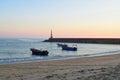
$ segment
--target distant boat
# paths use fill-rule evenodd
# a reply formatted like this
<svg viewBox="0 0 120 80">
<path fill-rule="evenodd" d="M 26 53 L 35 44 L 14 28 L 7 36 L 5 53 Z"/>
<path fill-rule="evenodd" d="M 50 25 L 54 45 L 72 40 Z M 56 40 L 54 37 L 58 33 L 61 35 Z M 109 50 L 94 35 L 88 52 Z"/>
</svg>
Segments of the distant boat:
<svg viewBox="0 0 120 80">
<path fill-rule="evenodd" d="M 33 48 L 29 49 L 32 51 L 32 55 L 36 55 L 43 56 L 47 56 L 49 52 L 46 50 L 40 50 Z"/>
<path fill-rule="evenodd" d="M 73 51 L 77 51 L 77 47 L 71 47 L 67 46 L 65 47 L 66 46 L 62 47 L 62 50 Z"/>
<path fill-rule="evenodd" d="M 58 45 L 57 43 L 58 47 L 67 47 L 69 45 L 65 44 L 62 44 L 58 43 Z"/>
</svg>

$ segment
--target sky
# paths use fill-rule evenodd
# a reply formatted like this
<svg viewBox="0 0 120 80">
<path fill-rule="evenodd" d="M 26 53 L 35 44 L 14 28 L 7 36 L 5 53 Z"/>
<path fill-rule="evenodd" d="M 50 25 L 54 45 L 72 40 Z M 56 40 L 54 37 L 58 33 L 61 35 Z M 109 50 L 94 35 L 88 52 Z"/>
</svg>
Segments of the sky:
<svg viewBox="0 0 120 80">
<path fill-rule="evenodd" d="M 48 38 L 50 37 L 50 33 L 51 29 L 53 33 L 53 37 L 77 38 L 120 38 L 120 12 L 120 0 L 0 0 L 0 38 Z"/>
</svg>

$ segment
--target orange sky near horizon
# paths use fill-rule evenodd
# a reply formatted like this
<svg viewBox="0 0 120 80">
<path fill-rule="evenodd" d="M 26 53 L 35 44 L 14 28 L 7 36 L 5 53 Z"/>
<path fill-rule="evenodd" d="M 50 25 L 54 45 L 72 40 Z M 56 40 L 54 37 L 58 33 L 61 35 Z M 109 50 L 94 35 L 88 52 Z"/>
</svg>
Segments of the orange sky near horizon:
<svg viewBox="0 0 120 80">
<path fill-rule="evenodd" d="M 120 22 L 119 24 L 120 18 L 120 1 L 118 0 L 83 0 L 85 1 L 77 0 L 59 0 L 61 1 L 55 0 L 19 0 L 21 1 L 13 0 L 1 0 L 0 3 L 0 38 L 49 38 L 51 29 L 52 29 L 53 33 L 53 37 L 61 37 L 66 38 L 64 37 L 71 38 L 116 38 L 120 38 Z"/>
</svg>

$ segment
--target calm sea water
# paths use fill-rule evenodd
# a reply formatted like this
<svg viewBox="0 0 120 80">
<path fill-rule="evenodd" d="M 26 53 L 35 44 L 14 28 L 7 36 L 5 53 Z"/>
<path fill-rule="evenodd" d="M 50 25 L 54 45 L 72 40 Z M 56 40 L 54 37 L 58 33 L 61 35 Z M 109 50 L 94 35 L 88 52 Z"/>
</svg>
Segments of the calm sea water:
<svg viewBox="0 0 120 80">
<path fill-rule="evenodd" d="M 109 55 L 114 53 L 115 54 L 120 53 L 120 45 L 103 44 L 91 44 L 75 43 L 65 43 L 69 45 L 69 46 L 76 45 L 77 45 L 78 49 L 78 51 L 62 51 L 62 49 L 56 45 L 58 43 L 54 42 L 55 43 L 47 42 L 41 42 L 46 39 L 29 39 L 25 38 L 23 39 L 0 39 L 0 64 L 5 63 L 21 62 L 30 61 L 45 60 L 62 59 L 72 58 L 83 57 L 99 56 L 104 55 Z M 30 48 L 45 49 L 49 51 L 49 56 L 32 56 L 32 51 L 31 53 Z"/>
</svg>

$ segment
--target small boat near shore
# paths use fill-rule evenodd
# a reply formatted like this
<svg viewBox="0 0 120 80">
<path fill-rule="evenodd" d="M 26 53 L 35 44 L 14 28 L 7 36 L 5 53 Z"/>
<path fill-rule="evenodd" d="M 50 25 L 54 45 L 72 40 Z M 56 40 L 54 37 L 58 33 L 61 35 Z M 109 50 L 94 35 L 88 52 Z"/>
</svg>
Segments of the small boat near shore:
<svg viewBox="0 0 120 80">
<path fill-rule="evenodd" d="M 62 44 L 58 43 L 57 45 L 59 45 L 57 46 L 62 48 L 62 50 L 71 51 L 77 51 L 77 47 L 75 45 L 71 47 L 66 44 Z"/>
<path fill-rule="evenodd" d="M 33 48 L 29 49 L 32 51 L 32 55 L 44 56 L 48 56 L 48 53 L 50 53 L 46 50 L 40 50 Z"/>
<path fill-rule="evenodd" d="M 58 43 L 58 45 L 57 43 L 58 47 L 67 47 L 69 45 L 65 44 L 62 44 Z"/>
<path fill-rule="evenodd" d="M 77 47 L 72 47 L 66 46 L 68 47 L 62 47 L 62 50 L 73 51 L 77 51 Z"/>
</svg>

